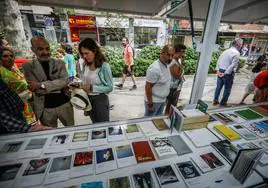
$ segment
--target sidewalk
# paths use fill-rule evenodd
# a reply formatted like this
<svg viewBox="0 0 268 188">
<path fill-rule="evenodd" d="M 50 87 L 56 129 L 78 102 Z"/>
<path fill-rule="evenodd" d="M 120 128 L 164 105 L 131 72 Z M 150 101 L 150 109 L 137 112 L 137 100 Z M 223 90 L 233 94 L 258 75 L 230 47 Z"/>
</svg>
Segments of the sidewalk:
<svg viewBox="0 0 268 188">
<path fill-rule="evenodd" d="M 111 121 L 142 117 L 144 114 L 144 94 L 145 78 L 141 77 L 137 79 L 137 90 L 129 91 L 132 86 L 132 82 L 130 78 L 127 79 L 125 84 L 122 90 L 120 90 L 115 87 L 112 93 L 109 94 L 110 104 L 115 106 L 110 112 L 110 119 Z M 228 103 L 235 104 L 239 103 L 244 93 L 245 88 L 249 80 L 245 74 L 236 74 L 232 91 Z M 211 103 L 213 99 L 216 85 L 216 75 L 208 75 L 204 91 L 202 100 L 208 103 Z M 182 90 L 180 97 L 179 103 L 188 104 L 189 102 L 194 76 L 192 75 L 185 75 L 186 80 L 183 85 Z M 76 125 L 87 124 L 91 123 L 90 118 L 83 115 L 83 112 L 75 109 L 75 121 Z M 248 103 L 252 103 L 253 95 L 250 95 L 245 102 Z M 122 78 L 114 78 L 114 85 L 120 82 Z"/>
</svg>

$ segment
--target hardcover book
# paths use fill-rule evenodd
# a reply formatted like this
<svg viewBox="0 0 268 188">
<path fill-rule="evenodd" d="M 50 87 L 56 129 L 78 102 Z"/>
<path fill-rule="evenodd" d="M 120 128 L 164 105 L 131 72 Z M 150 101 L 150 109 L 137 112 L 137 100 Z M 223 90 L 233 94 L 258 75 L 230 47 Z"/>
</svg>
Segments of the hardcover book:
<svg viewBox="0 0 268 188">
<path fill-rule="evenodd" d="M 238 151 L 228 140 L 221 140 L 223 141 L 213 142 L 210 144 L 225 158 L 228 163 L 232 164 L 235 159 L 236 155 L 237 155 Z"/>
<path fill-rule="evenodd" d="M 215 129 L 229 140 L 231 141 L 240 139 L 240 135 L 238 134 L 230 128 L 224 125 L 215 125 L 214 127 Z"/>
<path fill-rule="evenodd" d="M 262 116 L 256 112 L 252 110 L 248 109 L 244 109 L 246 110 L 239 110 L 234 112 L 239 115 L 241 117 L 249 121 L 250 120 L 254 120 L 263 118 L 263 116 Z"/>
<path fill-rule="evenodd" d="M 132 146 L 134 151 L 137 162 L 140 163 L 152 161 L 156 160 L 155 159 L 154 155 L 152 151 L 148 142 L 149 141 L 139 141 L 137 142 L 132 142 Z"/>
</svg>

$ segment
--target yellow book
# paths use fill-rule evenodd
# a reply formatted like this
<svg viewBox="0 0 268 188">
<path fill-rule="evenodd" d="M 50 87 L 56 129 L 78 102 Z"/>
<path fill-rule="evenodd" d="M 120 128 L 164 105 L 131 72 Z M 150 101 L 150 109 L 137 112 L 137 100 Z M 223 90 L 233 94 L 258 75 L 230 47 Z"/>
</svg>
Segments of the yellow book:
<svg viewBox="0 0 268 188">
<path fill-rule="evenodd" d="M 224 125 L 215 125 L 214 128 L 228 139 L 231 141 L 235 140 L 240 139 L 240 135 L 238 134 L 230 128 Z"/>
</svg>

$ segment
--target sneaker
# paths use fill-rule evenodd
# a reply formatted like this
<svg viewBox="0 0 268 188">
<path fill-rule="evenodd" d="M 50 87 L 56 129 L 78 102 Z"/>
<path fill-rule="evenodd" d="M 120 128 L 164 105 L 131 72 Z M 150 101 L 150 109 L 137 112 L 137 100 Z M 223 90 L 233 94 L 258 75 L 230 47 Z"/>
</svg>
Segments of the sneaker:
<svg viewBox="0 0 268 188">
<path fill-rule="evenodd" d="M 123 84 L 116 84 L 115 86 L 119 88 L 120 89 L 124 88 L 123 87 Z"/>
<path fill-rule="evenodd" d="M 137 88 L 137 86 L 135 85 L 133 85 L 131 89 L 130 87 L 130 91 L 138 89 Z"/>
</svg>

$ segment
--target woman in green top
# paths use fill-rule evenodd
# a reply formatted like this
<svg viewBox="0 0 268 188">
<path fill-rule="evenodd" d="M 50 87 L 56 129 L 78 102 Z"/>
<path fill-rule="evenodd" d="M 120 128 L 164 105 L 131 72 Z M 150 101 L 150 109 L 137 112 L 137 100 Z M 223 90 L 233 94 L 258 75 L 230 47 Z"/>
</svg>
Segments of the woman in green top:
<svg viewBox="0 0 268 188">
<path fill-rule="evenodd" d="M 85 38 L 79 45 L 79 52 L 84 60 L 84 64 L 81 73 L 82 87 L 88 94 L 89 99 L 92 107 L 92 110 L 88 113 L 93 123 L 98 122 L 102 122 L 109 121 L 109 102 L 108 95 L 113 89 L 113 81 L 112 74 L 110 66 L 107 62 L 105 57 L 101 51 L 100 48 L 94 40 L 90 38 Z"/>
</svg>

